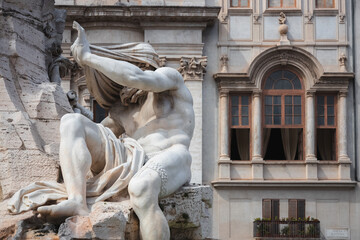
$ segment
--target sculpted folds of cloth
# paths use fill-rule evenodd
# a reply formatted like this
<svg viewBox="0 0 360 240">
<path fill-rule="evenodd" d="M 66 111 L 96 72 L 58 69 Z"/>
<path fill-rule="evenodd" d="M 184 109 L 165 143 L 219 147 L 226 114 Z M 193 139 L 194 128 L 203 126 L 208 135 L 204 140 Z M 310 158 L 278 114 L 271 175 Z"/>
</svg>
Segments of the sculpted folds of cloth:
<svg viewBox="0 0 360 240">
<path fill-rule="evenodd" d="M 18 213 L 35 208 L 40 214 L 57 218 L 78 215 L 88 215 L 92 203 L 116 197 L 127 189 L 132 206 L 140 221 L 140 233 L 143 239 L 170 239 L 170 234 L 168 224 L 158 204 L 158 199 L 170 195 L 190 180 L 191 174 L 190 168 L 191 162 L 189 147 L 194 128 L 194 112 L 191 94 L 185 85 L 182 77 L 175 69 L 158 66 L 159 57 L 151 46 L 145 43 L 132 43 L 104 48 L 90 45 L 86 38 L 84 29 L 75 21 L 73 27 L 78 30 L 78 37 L 71 48 L 74 57 L 78 64 L 84 68 L 89 91 L 101 106 L 108 110 L 108 115 L 99 125 L 78 113 L 68 114 L 62 117 L 60 128 L 60 162 L 64 183 L 52 182 L 36 182 L 18 191 L 9 201 L 9 210 L 13 213 Z M 58 200 L 56 205 L 44 205 L 50 200 Z M 90 172 L 93 177 L 88 177 Z"/>
</svg>

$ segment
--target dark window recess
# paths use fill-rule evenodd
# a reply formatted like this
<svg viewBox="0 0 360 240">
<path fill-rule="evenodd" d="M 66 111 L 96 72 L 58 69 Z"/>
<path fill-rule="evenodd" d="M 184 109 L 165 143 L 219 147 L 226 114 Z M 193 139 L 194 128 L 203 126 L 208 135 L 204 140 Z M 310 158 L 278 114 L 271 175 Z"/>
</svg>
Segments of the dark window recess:
<svg viewBox="0 0 360 240">
<path fill-rule="evenodd" d="M 288 204 L 289 209 L 288 210 L 288 215 L 289 219 L 300 219 L 298 218 L 304 219 L 305 217 L 305 200 L 301 199 L 289 199 Z"/>
<path fill-rule="evenodd" d="M 336 160 L 336 129 L 317 129 L 317 159 L 320 160 Z"/>
<path fill-rule="evenodd" d="M 230 157 L 231 160 L 250 160 L 250 156 L 249 152 L 250 146 L 250 129 L 231 129 L 231 148 L 230 152 L 231 156 Z"/>
<path fill-rule="evenodd" d="M 100 123 L 103 119 L 107 117 L 108 114 L 106 110 L 103 108 L 94 100 L 93 103 L 93 111 L 94 119 L 93 121 L 97 123 Z"/>
</svg>

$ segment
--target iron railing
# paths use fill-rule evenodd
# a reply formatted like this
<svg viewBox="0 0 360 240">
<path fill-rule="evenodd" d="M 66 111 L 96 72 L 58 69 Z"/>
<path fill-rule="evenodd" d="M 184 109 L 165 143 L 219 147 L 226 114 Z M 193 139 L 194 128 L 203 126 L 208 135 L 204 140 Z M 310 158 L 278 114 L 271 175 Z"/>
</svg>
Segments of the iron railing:
<svg viewBox="0 0 360 240">
<path fill-rule="evenodd" d="M 253 235 L 256 239 L 277 238 L 294 238 L 315 239 L 320 239 L 320 221 L 267 221 L 259 220 L 253 222 Z"/>
</svg>

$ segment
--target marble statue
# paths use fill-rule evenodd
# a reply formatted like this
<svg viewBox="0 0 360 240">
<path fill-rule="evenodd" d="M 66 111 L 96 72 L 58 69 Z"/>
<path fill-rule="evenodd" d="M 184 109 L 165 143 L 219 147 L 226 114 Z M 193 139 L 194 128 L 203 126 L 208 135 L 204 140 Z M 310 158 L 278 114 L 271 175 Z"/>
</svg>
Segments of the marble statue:
<svg viewBox="0 0 360 240">
<path fill-rule="evenodd" d="M 131 204 L 140 221 L 140 234 L 144 240 L 170 239 L 170 232 L 167 222 L 158 204 L 158 199 L 170 195 L 191 179 L 191 155 L 188 151 L 194 128 L 194 114 L 192 97 L 179 72 L 174 69 L 166 67 L 158 68 L 158 56 L 152 47 L 145 43 L 134 43 L 105 48 L 88 45 L 84 29 L 76 22 L 72 25 L 78 32 L 78 37 L 70 49 L 77 63 L 84 68 L 89 91 L 101 106 L 108 109 L 108 116 L 99 125 L 78 113 L 67 114 L 62 117 L 60 128 L 61 139 L 60 146 L 60 162 L 64 183 L 50 182 L 37 182 L 18 191 L 9 202 L 9 210 L 14 213 L 35 209 L 42 215 L 54 217 L 64 217 L 76 215 L 86 215 L 90 212 L 87 204 L 111 198 L 128 189 Z M 43 205 L 49 200 L 63 200 L 54 205 Z M 92 176 L 88 177 L 90 171 Z"/>
<path fill-rule="evenodd" d="M 71 90 L 67 92 L 67 97 L 72 108 L 75 113 L 79 113 L 83 115 L 91 120 L 93 120 L 93 113 L 89 110 L 84 107 L 79 103 L 78 102 L 78 98 L 77 93 L 73 90 Z"/>
</svg>

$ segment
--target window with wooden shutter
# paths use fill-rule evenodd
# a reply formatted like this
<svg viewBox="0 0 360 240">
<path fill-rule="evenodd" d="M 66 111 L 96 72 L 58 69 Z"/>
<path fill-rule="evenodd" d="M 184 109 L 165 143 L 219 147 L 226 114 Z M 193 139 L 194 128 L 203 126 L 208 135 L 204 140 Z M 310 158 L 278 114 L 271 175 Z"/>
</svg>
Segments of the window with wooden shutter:
<svg viewBox="0 0 360 240">
<path fill-rule="evenodd" d="M 279 200 L 277 199 L 263 199 L 262 214 L 263 218 L 274 220 L 279 220 Z"/>
<path fill-rule="evenodd" d="M 291 219 L 300 219 L 298 218 L 304 219 L 305 217 L 305 200 L 301 199 L 289 199 L 288 204 L 288 218 Z"/>
</svg>

